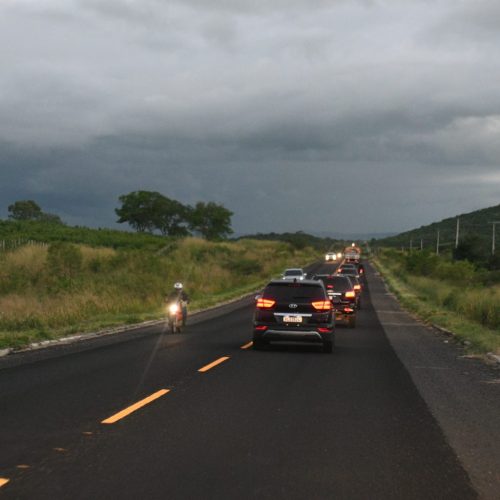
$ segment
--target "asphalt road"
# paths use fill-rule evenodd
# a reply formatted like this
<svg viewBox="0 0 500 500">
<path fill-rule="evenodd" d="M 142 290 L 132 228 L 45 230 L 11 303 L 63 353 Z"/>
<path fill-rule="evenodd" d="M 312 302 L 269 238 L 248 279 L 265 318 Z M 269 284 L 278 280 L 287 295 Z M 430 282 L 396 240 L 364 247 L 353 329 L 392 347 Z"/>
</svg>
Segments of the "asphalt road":
<svg viewBox="0 0 500 500">
<path fill-rule="evenodd" d="M 274 346 L 264 352 L 241 348 L 251 342 L 251 300 L 195 320 L 181 335 L 170 335 L 155 327 L 126 336 L 126 341 L 80 347 L 66 355 L 28 358 L 29 363 L 12 366 L 0 364 L 0 477 L 10 481 L 0 488 L 0 497 L 20 499 L 200 498 L 347 499 L 476 499 L 479 491 L 436 418 L 386 336 L 366 290 L 356 329 L 338 326 L 335 354 L 324 354 L 315 346 Z M 152 395 L 157 398 L 112 424 L 100 422 Z M 216 361 L 220 362 L 205 371 L 198 370 Z"/>
</svg>

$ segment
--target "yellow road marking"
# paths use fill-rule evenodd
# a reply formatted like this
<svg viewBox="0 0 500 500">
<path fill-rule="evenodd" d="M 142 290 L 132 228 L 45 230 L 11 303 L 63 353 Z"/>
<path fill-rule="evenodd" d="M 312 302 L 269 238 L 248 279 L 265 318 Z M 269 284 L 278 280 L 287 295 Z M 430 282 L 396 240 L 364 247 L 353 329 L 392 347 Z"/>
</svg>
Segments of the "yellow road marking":
<svg viewBox="0 0 500 500">
<path fill-rule="evenodd" d="M 120 420 L 139 409 L 157 399 L 171 391 L 167 389 L 162 389 L 158 391 L 138 402 L 130 406 L 106 419 L 101 422 L 103 424 L 111 424 L 116 422 Z"/>
<path fill-rule="evenodd" d="M 250 342 L 240 347 L 242 349 L 246 349 L 250 348 L 253 344 L 253 341 Z"/>
<path fill-rule="evenodd" d="M 229 357 L 221 357 L 215 361 L 199 369 L 198 372 L 205 372 L 216 366 L 229 359 Z"/>
<path fill-rule="evenodd" d="M 0 476 L 0 487 L 1 487 L 7 484 L 10 480 L 6 478 L 1 478 Z"/>
<path fill-rule="evenodd" d="M 21 469 L 26 469 L 30 468 L 30 466 L 25 464 L 19 464 L 21 465 L 17 465 L 16 468 Z"/>
</svg>

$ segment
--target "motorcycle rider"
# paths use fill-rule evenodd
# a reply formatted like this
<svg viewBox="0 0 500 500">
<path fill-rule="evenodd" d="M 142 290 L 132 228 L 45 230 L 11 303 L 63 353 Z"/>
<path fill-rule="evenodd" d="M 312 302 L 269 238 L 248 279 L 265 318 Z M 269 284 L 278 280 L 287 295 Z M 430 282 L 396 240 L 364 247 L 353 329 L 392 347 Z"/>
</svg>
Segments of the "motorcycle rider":
<svg viewBox="0 0 500 500">
<path fill-rule="evenodd" d="M 174 302 L 180 304 L 182 311 L 182 325 L 185 326 L 187 317 L 187 305 L 189 302 L 189 298 L 188 294 L 184 291 L 182 282 L 176 282 L 174 285 L 174 289 L 167 295 L 165 299 L 166 303 L 172 303 Z"/>
</svg>

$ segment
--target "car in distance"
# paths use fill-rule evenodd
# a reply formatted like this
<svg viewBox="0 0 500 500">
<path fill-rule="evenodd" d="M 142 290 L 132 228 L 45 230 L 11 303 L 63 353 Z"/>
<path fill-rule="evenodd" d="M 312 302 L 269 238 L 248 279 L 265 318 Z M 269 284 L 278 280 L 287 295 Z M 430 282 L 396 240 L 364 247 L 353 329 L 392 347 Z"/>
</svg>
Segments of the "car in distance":
<svg viewBox="0 0 500 500">
<path fill-rule="evenodd" d="M 285 280 L 302 280 L 306 279 L 307 275 L 301 268 L 288 268 L 290 269 L 285 269 L 285 270 L 282 275 L 282 279 Z"/>
<path fill-rule="evenodd" d="M 261 351 L 269 342 L 309 342 L 321 344 L 324 352 L 332 352 L 334 341 L 334 326 L 333 305 L 322 282 L 315 280 L 290 281 L 286 280 L 273 280 L 266 286 L 261 295 L 257 296 L 253 322 L 253 348 Z"/>
<path fill-rule="evenodd" d="M 334 307 L 335 321 L 345 323 L 349 328 L 354 328 L 356 323 L 357 295 L 355 291 L 354 285 L 349 277 L 329 274 L 316 274 L 313 278 L 323 282 L 329 297 L 332 301 Z"/>
<path fill-rule="evenodd" d="M 327 252 L 325 256 L 325 261 L 328 262 L 336 262 L 337 260 L 337 254 L 334 252 Z"/>
</svg>

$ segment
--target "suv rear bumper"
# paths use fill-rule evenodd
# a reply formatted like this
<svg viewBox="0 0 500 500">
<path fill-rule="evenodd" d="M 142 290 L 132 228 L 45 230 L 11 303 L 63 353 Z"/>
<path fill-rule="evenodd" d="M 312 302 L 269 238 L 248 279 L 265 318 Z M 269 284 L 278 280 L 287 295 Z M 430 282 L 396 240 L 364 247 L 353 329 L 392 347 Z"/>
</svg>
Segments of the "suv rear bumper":
<svg viewBox="0 0 500 500">
<path fill-rule="evenodd" d="M 333 339 L 334 332 L 333 326 L 328 332 L 319 332 L 311 328 L 307 329 L 292 329 L 284 327 L 284 328 L 277 327 L 274 325 L 265 330 L 258 330 L 254 329 L 253 334 L 253 340 L 270 341 L 297 341 L 322 343 L 329 342 Z"/>
</svg>

